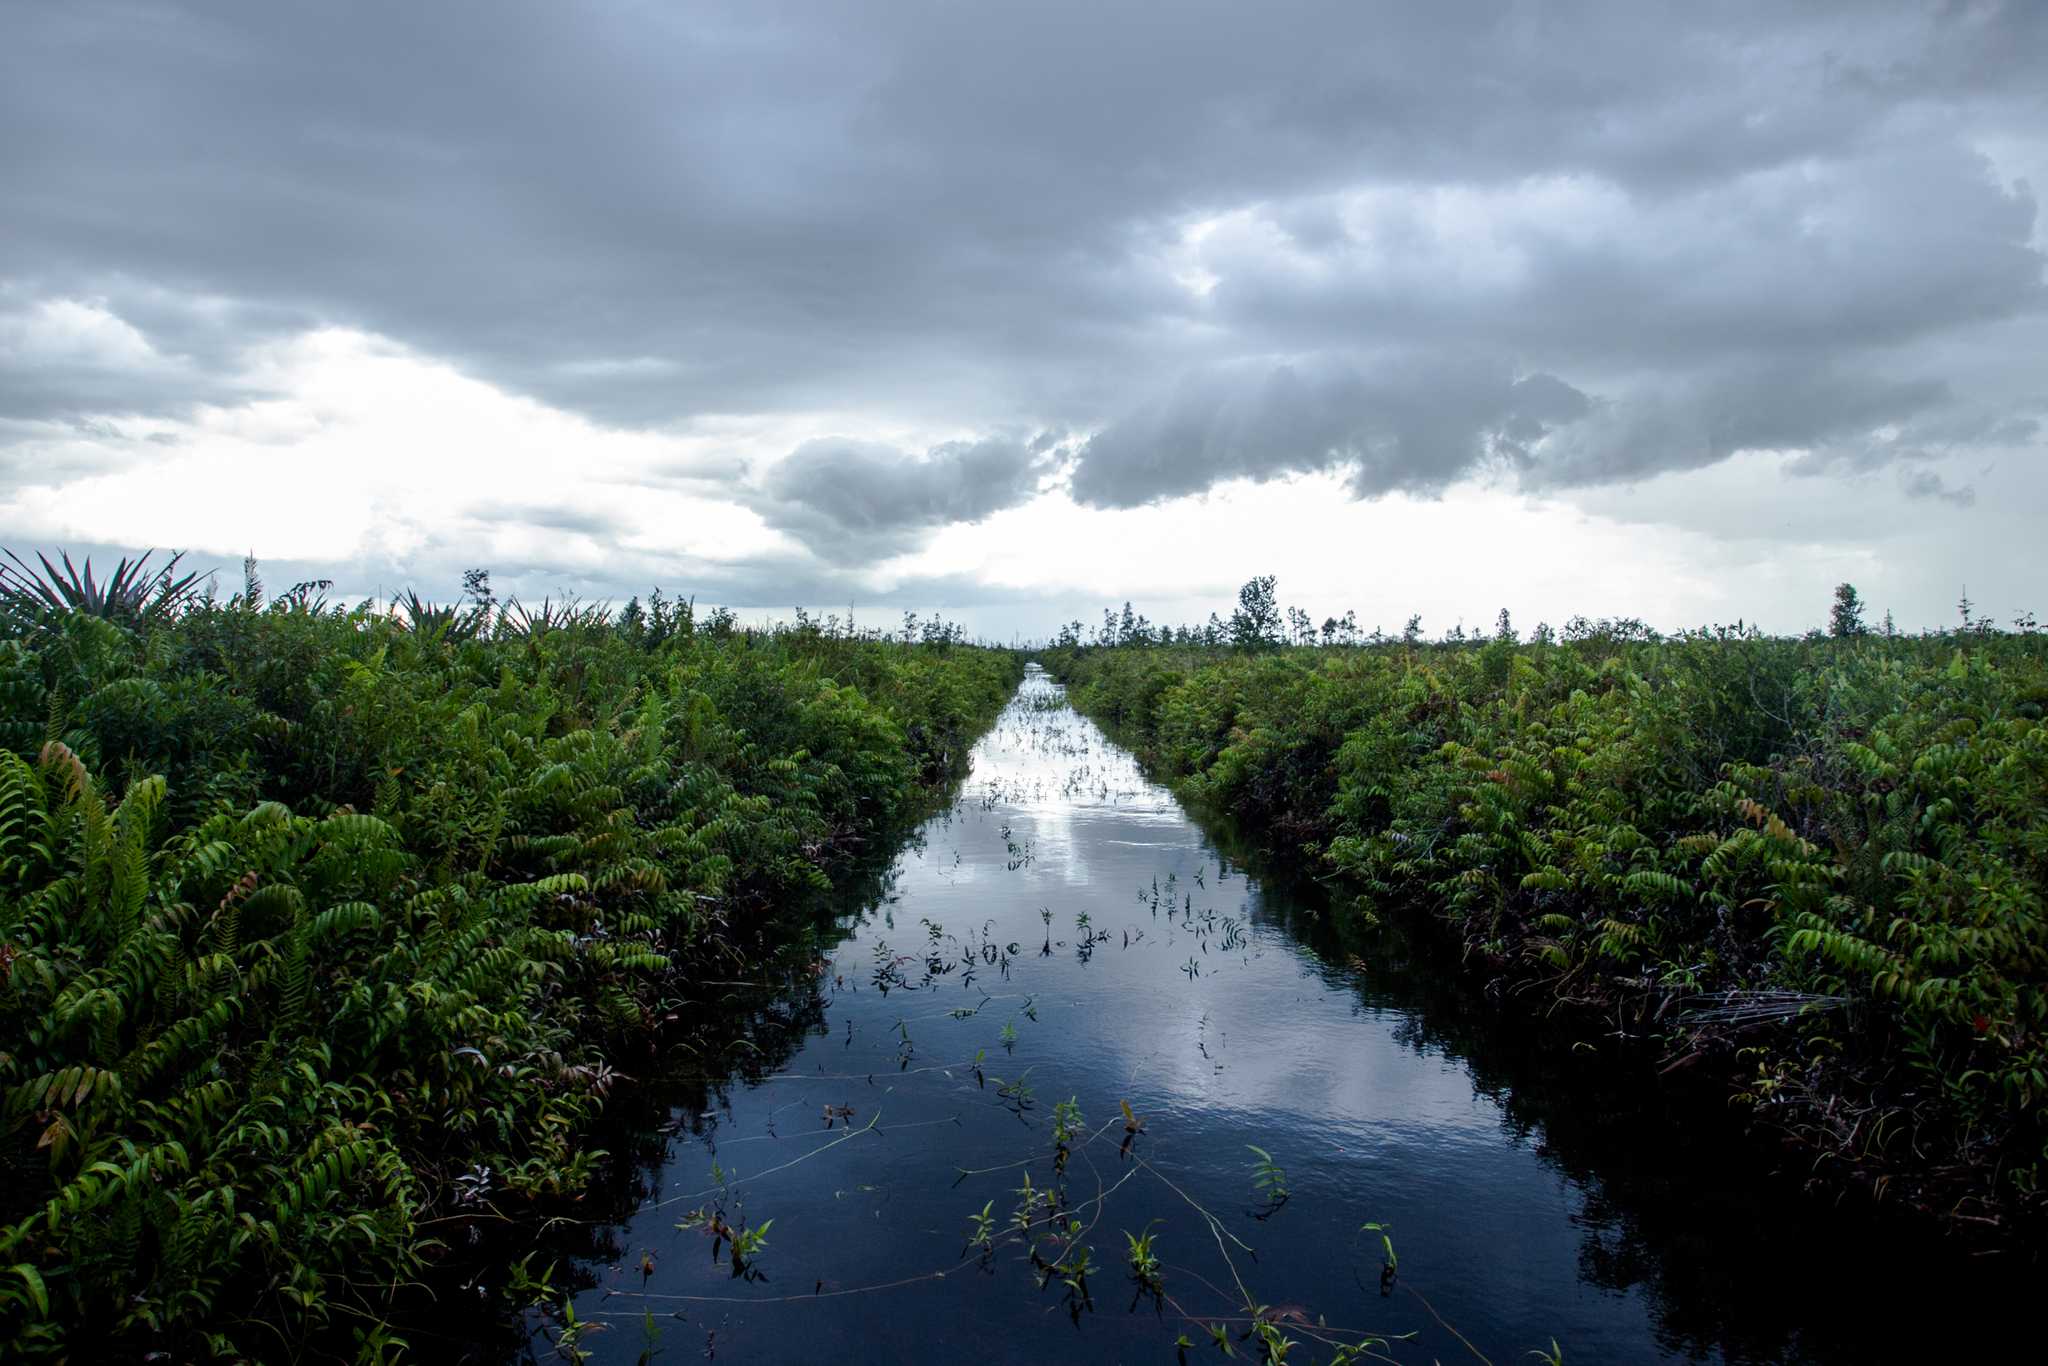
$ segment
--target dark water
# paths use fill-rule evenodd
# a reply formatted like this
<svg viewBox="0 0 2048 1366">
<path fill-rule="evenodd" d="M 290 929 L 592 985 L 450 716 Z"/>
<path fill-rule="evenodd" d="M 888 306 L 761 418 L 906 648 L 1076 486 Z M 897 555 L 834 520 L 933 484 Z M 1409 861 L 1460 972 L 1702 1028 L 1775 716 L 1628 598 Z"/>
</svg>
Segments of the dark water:
<svg viewBox="0 0 2048 1366">
<path fill-rule="evenodd" d="M 1600 1062 L 1547 1044 L 1487 1006 L 1445 966 L 1391 932 L 1340 931 L 1314 893 L 1252 878 L 1092 724 L 1057 704 L 1059 689 L 1034 670 L 996 729 L 979 744 L 961 797 L 896 861 L 874 903 L 846 918 L 799 960 L 724 986 L 723 1028 L 705 1031 L 701 1077 L 680 1054 L 667 1122 L 640 1136 L 642 1162 L 589 1218 L 575 1310 L 594 1360 L 1172 1362 L 1185 1332 L 1191 1361 L 1221 1359 L 1202 1324 L 1244 1332 L 1247 1296 L 1299 1343 L 1287 1360 L 1320 1362 L 1368 1331 L 1391 1339 L 1374 1352 L 1397 1361 L 1525 1361 L 1555 1340 L 1567 1362 L 1977 1360 L 2027 1358 L 2017 1277 L 1806 1202 L 1719 1127 L 1599 1090 Z M 1064 1167 L 1065 1198 L 1094 1264 L 1086 1300 L 1040 1278 L 1018 1236 L 964 1255 L 973 1216 L 988 1203 L 1000 1236 L 1027 1173 L 1035 1190 L 1055 1186 L 1055 1104 L 1072 1097 L 1083 1117 Z M 1152 1230 L 1166 1298 L 1139 1295 L 1126 1269 L 1126 1233 Z M 746 1277 L 692 1212 L 767 1231 Z M 1256 1144 L 1283 1168 L 1290 1197 L 1277 1208 L 1255 1188 Z M 555 1356 L 558 1315 L 529 1321 L 531 1355 Z M 1390 1227 L 1399 1275 L 1382 1289 L 1383 1248 L 1369 1221 Z M 1128 1151 L 1121 1101 L 1143 1122 Z M 1072 1254 L 1049 1239 L 1036 1244 L 1048 1261 Z"/>
</svg>

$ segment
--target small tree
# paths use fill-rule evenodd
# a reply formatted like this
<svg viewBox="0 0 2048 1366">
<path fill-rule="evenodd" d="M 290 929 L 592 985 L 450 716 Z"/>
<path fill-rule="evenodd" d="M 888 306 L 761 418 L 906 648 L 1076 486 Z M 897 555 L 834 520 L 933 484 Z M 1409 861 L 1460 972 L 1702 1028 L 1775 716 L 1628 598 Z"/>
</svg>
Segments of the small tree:
<svg viewBox="0 0 2048 1366">
<path fill-rule="evenodd" d="M 1279 643 L 1282 638 L 1282 618 L 1276 596 L 1276 576 L 1266 575 L 1252 578 L 1241 587 L 1238 606 L 1229 622 L 1229 633 L 1232 644 L 1241 649 L 1254 649 Z"/>
<path fill-rule="evenodd" d="M 1862 619 L 1863 605 L 1858 592 L 1852 584 L 1844 582 L 1835 589 L 1829 624 L 1829 635 L 1838 638 L 1846 638 L 1865 634 L 1866 628 Z"/>
<path fill-rule="evenodd" d="M 1308 612 L 1297 606 L 1287 608 L 1286 616 L 1292 641 L 1297 645 L 1314 645 L 1313 624 Z"/>
<path fill-rule="evenodd" d="M 473 568 L 465 571 L 463 597 L 474 604 L 479 611 L 488 613 L 496 606 L 497 600 L 491 586 L 489 569 Z"/>
</svg>

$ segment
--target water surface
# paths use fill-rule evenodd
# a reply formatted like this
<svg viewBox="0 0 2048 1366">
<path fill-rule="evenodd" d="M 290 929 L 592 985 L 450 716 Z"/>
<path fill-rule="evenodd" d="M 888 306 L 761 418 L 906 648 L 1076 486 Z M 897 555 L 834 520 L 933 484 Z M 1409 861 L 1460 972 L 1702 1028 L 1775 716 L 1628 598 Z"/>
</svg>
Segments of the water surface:
<svg viewBox="0 0 2048 1366">
<path fill-rule="evenodd" d="M 1721 1129 L 1600 1090 L 1599 1063 L 1543 1043 L 1398 934 L 1341 930 L 1315 892 L 1252 876 L 1094 726 L 1062 705 L 1059 687 L 1034 668 L 997 727 L 977 745 L 964 789 L 895 862 L 880 893 L 830 931 L 821 950 L 758 987 L 729 983 L 731 1036 L 707 1043 L 704 1076 L 682 1083 L 616 1218 L 595 1216 L 596 1248 L 574 1303 L 595 1360 L 1174 1362 L 1179 1334 L 1197 1344 L 1188 1360 L 1219 1359 L 1203 1324 L 1244 1332 L 1246 1295 L 1301 1343 L 1289 1360 L 1327 1361 L 1336 1330 L 1377 1331 L 1395 1361 L 1524 1361 L 1556 1340 L 1568 1361 L 1993 1359 L 2018 1307 L 1988 1272 L 1800 1199 Z M 1081 1115 L 1063 1182 L 1094 1266 L 1084 1298 L 1040 1274 L 1015 1236 L 985 1254 L 967 1246 L 974 1214 L 989 1206 L 1000 1235 L 1028 1174 L 1034 1190 L 1057 1185 L 1054 1106 L 1070 1099 Z M 1126 1233 L 1150 1230 L 1167 1299 L 1141 1294 L 1125 1267 Z M 772 1228 L 744 1276 L 705 1220 Z M 1255 1187 L 1256 1145 L 1284 1170 L 1289 1197 L 1277 1206 Z M 560 1319 L 533 1320 L 530 1349 L 549 1356 Z M 1400 1261 L 1389 1285 L 1381 1236 L 1364 1224 L 1387 1225 Z M 1045 1261 L 1073 1257 L 1066 1244 L 1038 1241 Z M 1142 1123 L 1126 1150 L 1125 1103 Z"/>
</svg>

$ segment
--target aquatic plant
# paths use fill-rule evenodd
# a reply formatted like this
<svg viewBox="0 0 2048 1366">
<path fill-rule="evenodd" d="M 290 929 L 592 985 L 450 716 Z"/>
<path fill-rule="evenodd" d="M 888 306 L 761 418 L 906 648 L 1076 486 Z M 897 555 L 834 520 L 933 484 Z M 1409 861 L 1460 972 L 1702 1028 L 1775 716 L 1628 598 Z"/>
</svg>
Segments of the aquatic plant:
<svg viewBox="0 0 2048 1366">
<path fill-rule="evenodd" d="M 968 1248 L 980 1247 L 984 1252 L 991 1252 L 994 1246 L 993 1237 L 994 1216 L 993 1211 L 993 1198 L 981 1210 L 969 1216 L 970 1228 L 968 1239 Z"/>
<path fill-rule="evenodd" d="M 1149 1294 L 1154 1298 L 1155 1308 L 1163 1306 L 1164 1287 L 1162 1277 L 1162 1264 L 1154 1248 L 1154 1234 L 1150 1225 L 1140 1234 L 1124 1233 L 1127 1243 L 1127 1261 L 1139 1295 Z"/>
<path fill-rule="evenodd" d="M 759 1255 L 768 1243 L 768 1232 L 775 1221 L 771 1218 L 755 1226 L 737 1229 L 732 1232 L 731 1263 L 735 1275 L 761 1279 L 757 1264 Z"/>
<path fill-rule="evenodd" d="M 1267 1204 L 1262 1218 L 1276 1210 L 1288 1200 L 1290 1192 L 1285 1170 L 1274 1161 L 1270 1153 L 1262 1147 L 1247 1144 L 1247 1148 L 1258 1158 L 1253 1169 L 1253 1186 Z"/>
<path fill-rule="evenodd" d="M 1021 1118 L 1024 1114 L 1035 1106 L 1034 1093 L 1027 1080 L 1029 1070 L 1012 1082 L 999 1077 L 991 1077 L 996 1083 L 996 1094 L 1004 1104 Z"/>
</svg>

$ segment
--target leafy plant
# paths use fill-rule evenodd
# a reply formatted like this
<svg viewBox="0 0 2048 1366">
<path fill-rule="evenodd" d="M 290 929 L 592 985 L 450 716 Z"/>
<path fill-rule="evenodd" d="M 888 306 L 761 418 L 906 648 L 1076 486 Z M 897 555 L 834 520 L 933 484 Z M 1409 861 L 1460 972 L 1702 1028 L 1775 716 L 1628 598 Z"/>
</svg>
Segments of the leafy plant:
<svg viewBox="0 0 2048 1366">
<path fill-rule="evenodd" d="M 1253 1172 L 1253 1184 L 1255 1189 L 1266 1201 L 1269 1207 L 1275 1209 L 1289 1198 L 1289 1190 L 1285 1170 L 1275 1163 L 1270 1154 L 1262 1147 L 1247 1144 L 1247 1148 L 1257 1156 Z"/>
<path fill-rule="evenodd" d="M 1154 1234 L 1149 1224 L 1141 1234 L 1123 1233 L 1127 1241 L 1127 1259 L 1131 1274 L 1141 1293 L 1152 1295 L 1156 1301 L 1163 1297 L 1162 1264 L 1154 1248 Z"/>
<path fill-rule="evenodd" d="M 0 565 L 0 603 L 13 613 L 32 620 L 47 614 L 81 613 L 128 626 L 171 619 L 196 597 L 200 577 L 196 572 L 176 573 L 184 553 L 175 553 L 154 570 L 148 565 L 155 551 L 145 552 L 132 560 L 123 556 L 103 580 L 94 578 L 90 556 L 75 567 L 66 552 L 60 551 L 61 570 L 39 551 L 36 556 L 40 569 L 27 563 L 11 550 L 0 551 L 10 563 Z"/>
<path fill-rule="evenodd" d="M 749 911 L 829 882 L 855 846 L 888 835 L 999 708 L 1019 668 L 1008 653 L 827 635 L 714 636 L 675 629 L 655 645 L 593 615 L 522 637 L 420 610 L 407 617 L 196 600 L 182 577 L 128 564 L 108 584 L 81 570 L 73 583 L 0 614 L 0 1131 L 0 1333 L 19 1360 L 296 1356 L 382 1321 L 452 1232 L 520 1225 L 588 1187 L 605 1160 L 593 1137 L 605 1106 L 672 1013 L 679 979 L 738 951 L 730 941 Z M 771 1224 L 724 1231 L 743 1274 L 758 1272 Z M 561 1288 L 515 1268 L 504 1295 L 561 1304 Z M 591 1329 L 553 1308 L 570 1355 Z M 404 1334 L 368 1334 L 365 1353 L 390 1355 Z"/>
<path fill-rule="evenodd" d="M 756 1226 L 732 1230 L 731 1236 L 731 1260 L 734 1274 L 758 1278 L 756 1263 L 760 1254 L 768 1244 L 768 1233 L 775 1220 L 769 1219 Z"/>
<path fill-rule="evenodd" d="M 970 1228 L 968 1239 L 968 1247 L 981 1247 L 985 1252 L 993 1249 L 994 1233 L 993 1198 L 980 1211 L 969 1216 Z"/>
<path fill-rule="evenodd" d="M 1785 1140 L 1811 1149 L 1822 1177 L 1874 1190 L 1997 1241 L 2048 1210 L 2048 995 L 2038 990 L 2048 950 L 2048 847 L 2037 837 L 2048 797 L 2048 643 L 2031 630 L 1996 631 L 1972 613 L 1961 630 L 1913 637 L 1860 630 L 1860 603 L 1842 599 L 1834 636 L 1774 640 L 1740 625 L 1660 637 L 1638 621 L 1591 621 L 1429 644 L 1416 632 L 1365 646 L 1226 651 L 1215 633 L 1176 632 L 1173 645 L 1066 646 L 1043 655 L 1078 709 L 1103 722 L 1196 801 L 1260 828 L 1346 889 L 1352 931 L 1366 934 L 1398 908 L 1425 907 L 1459 943 L 1468 965 L 1556 1001 L 1558 1027 L 1593 1039 L 1621 1030 L 1659 1042 L 1675 1067 L 1716 1059 L 1735 1100 Z M 1193 954 L 1180 968 L 1193 982 L 1204 963 Z"/>
</svg>

